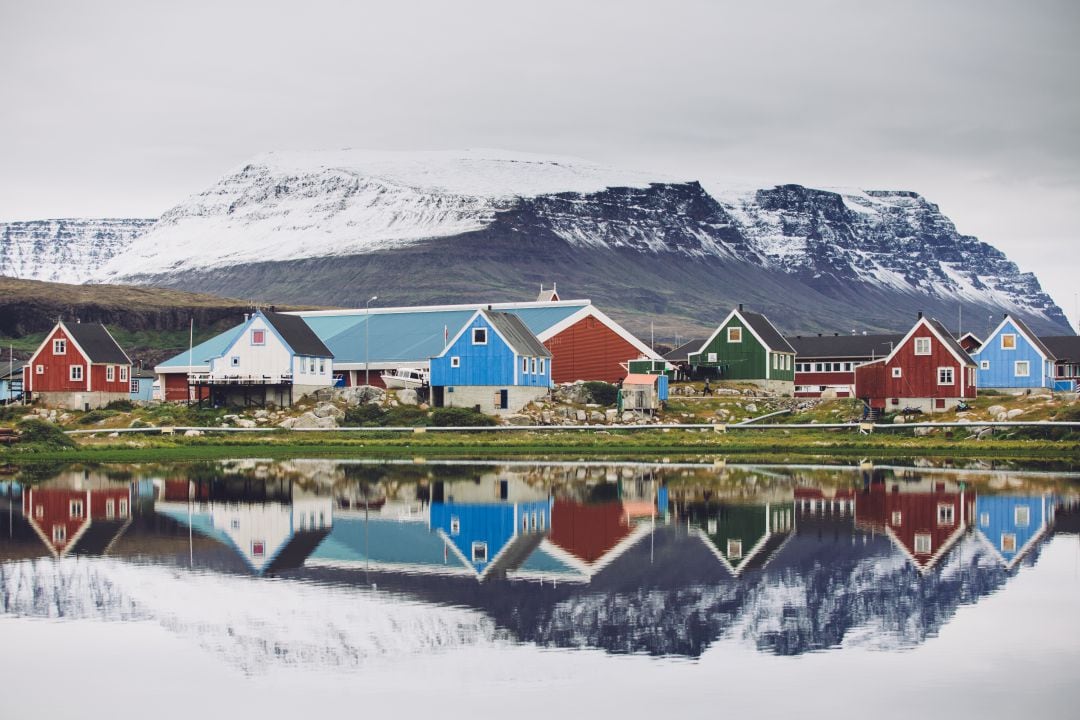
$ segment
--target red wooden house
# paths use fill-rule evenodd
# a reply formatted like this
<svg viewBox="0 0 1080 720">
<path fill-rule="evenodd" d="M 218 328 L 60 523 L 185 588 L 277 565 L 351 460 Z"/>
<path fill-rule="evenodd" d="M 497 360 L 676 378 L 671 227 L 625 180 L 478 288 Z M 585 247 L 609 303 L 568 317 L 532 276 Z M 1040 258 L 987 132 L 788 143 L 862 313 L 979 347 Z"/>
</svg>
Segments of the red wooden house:
<svg viewBox="0 0 1080 720">
<path fill-rule="evenodd" d="M 29 399 L 38 400 L 47 405 L 76 410 L 88 410 L 102 407 L 113 401 L 130 399 L 130 377 L 132 362 L 103 325 L 95 323 L 67 325 L 60 321 L 48 334 L 23 369 L 23 388 Z"/>
<path fill-rule="evenodd" d="M 960 401 L 975 398 L 977 365 L 940 322 L 923 317 L 920 312 L 918 320 L 912 328 L 885 358 L 855 368 L 855 395 L 874 410 L 897 410 L 905 408 L 916 408 L 924 412 L 949 409 L 957 405 Z"/>
<path fill-rule="evenodd" d="M 28 487 L 23 494 L 23 514 L 53 556 L 60 557 L 75 552 L 101 553 L 130 519 L 132 494 L 130 486 L 110 483 L 98 488 L 83 488 L 81 483 L 54 482 L 47 486 Z"/>
<path fill-rule="evenodd" d="M 794 378 L 796 397 L 834 397 L 845 398 L 854 396 L 855 370 L 861 365 L 887 356 L 904 336 L 900 334 L 879 334 L 871 335 L 859 334 L 845 335 L 828 335 L 787 337 L 788 342 L 796 351 L 795 373 Z"/>
<path fill-rule="evenodd" d="M 855 511 L 856 525 L 865 529 L 886 533 L 912 561 L 920 571 L 925 572 L 932 568 L 962 536 L 969 523 L 970 511 L 968 504 L 975 499 L 955 483 L 930 481 L 913 483 L 898 481 L 875 481 L 855 497 Z"/>
</svg>

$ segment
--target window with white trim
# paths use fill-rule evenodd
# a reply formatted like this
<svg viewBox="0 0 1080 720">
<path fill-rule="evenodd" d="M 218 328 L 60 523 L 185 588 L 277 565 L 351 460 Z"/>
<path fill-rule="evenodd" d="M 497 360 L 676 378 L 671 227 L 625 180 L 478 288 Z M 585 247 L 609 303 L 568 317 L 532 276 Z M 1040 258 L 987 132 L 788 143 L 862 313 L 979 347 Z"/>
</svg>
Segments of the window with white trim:
<svg viewBox="0 0 1080 720">
<path fill-rule="evenodd" d="M 985 370 L 989 370 L 990 368 L 990 361 L 988 360 L 981 360 L 980 363 L 980 369 Z"/>
<path fill-rule="evenodd" d="M 44 365 L 40 364 L 37 364 L 35 368 L 35 374 L 39 375 L 43 375 L 44 373 Z"/>
<path fill-rule="evenodd" d="M 535 357 L 531 359 L 531 373 L 536 375 L 537 371 L 537 357 L 536 359 Z"/>
<path fill-rule="evenodd" d="M 316 362 L 314 358 L 310 358 L 308 363 L 309 367 L 309 374 L 315 374 L 316 368 Z"/>
<path fill-rule="evenodd" d="M 129 392 L 132 394 L 137 394 L 139 391 L 139 380 L 133 377 L 130 381 L 129 388 Z"/>
<path fill-rule="evenodd" d="M 713 352 L 711 352 L 707 354 L 707 361 L 710 362 L 717 362 L 717 353 Z"/>
<path fill-rule="evenodd" d="M 953 525 L 955 522 L 955 507 L 951 504 L 939 504 L 937 507 L 937 519 L 938 525 Z"/>
<path fill-rule="evenodd" d="M 472 344 L 477 345 L 487 345 L 487 328 L 473 328 L 472 333 Z"/>
<path fill-rule="evenodd" d="M 115 500 L 111 498 L 106 500 L 105 509 L 106 518 L 111 519 L 115 517 Z"/>
<path fill-rule="evenodd" d="M 1002 334 L 1001 336 L 1000 348 L 1006 350 L 1012 350 L 1016 349 L 1016 334 L 1010 334 Z"/>
<path fill-rule="evenodd" d="M 52 525 L 52 541 L 55 543 L 61 543 L 66 542 L 66 526 L 60 524 Z"/>
<path fill-rule="evenodd" d="M 772 357 L 772 369 L 779 369 L 778 364 L 779 366 L 779 355 L 773 352 Z"/>
<path fill-rule="evenodd" d="M 914 535 L 914 550 L 915 554 L 930 554 L 932 551 L 932 542 L 930 534 L 919 533 Z"/>
<path fill-rule="evenodd" d="M 66 355 L 66 339 L 53 339 L 53 355 Z"/>
<path fill-rule="evenodd" d="M 897 527 L 901 526 L 902 522 L 902 511 L 893 511 L 891 514 L 890 523 L 892 526 Z"/>
<path fill-rule="evenodd" d="M 523 357 L 522 362 L 521 372 L 524 374 L 528 374 L 529 370 L 529 366 L 528 359 Z"/>
<path fill-rule="evenodd" d="M 928 337 L 918 337 L 914 339 L 914 355 L 931 355 L 931 339 Z"/>
<path fill-rule="evenodd" d="M 231 356 L 230 359 L 230 366 L 235 368 L 240 367 L 240 356 Z"/>
<path fill-rule="evenodd" d="M 257 557 L 261 557 L 265 555 L 265 542 L 261 540 L 254 540 L 251 545 L 252 551 L 252 556 Z"/>
<path fill-rule="evenodd" d="M 938 367 L 938 385 L 951 385 L 955 384 L 954 375 L 954 367 Z"/>
<path fill-rule="evenodd" d="M 119 500 L 119 515 L 122 517 L 126 517 L 128 514 L 128 501 L 125 497 Z"/>
<path fill-rule="evenodd" d="M 1001 552 L 1015 552 L 1017 546 L 1015 533 L 1002 533 L 1000 541 Z"/>
<path fill-rule="evenodd" d="M 1014 366 L 1014 375 L 1017 377 L 1030 377 L 1030 362 L 1026 360 L 1021 361 L 1015 361 Z"/>
<path fill-rule="evenodd" d="M 488 546 L 486 542 L 473 542 L 471 547 L 472 561 L 478 563 L 487 562 L 488 556 Z"/>
<path fill-rule="evenodd" d="M 120 366 L 119 375 L 119 380 L 122 382 L 127 382 L 129 374 L 128 371 L 128 366 Z"/>
<path fill-rule="evenodd" d="M 891 372 L 892 378 L 898 378 L 902 377 L 902 367 L 892 367 Z"/>
<path fill-rule="evenodd" d="M 106 382 L 115 382 L 115 366 L 110 365 L 106 367 Z"/>
<path fill-rule="evenodd" d="M 1016 526 L 1021 527 L 1027 527 L 1030 523 L 1030 508 L 1027 506 L 1017 506 L 1014 511 L 1014 521 Z"/>
<path fill-rule="evenodd" d="M 742 327 L 729 327 L 727 330 L 727 343 L 741 343 L 742 337 Z"/>
<path fill-rule="evenodd" d="M 82 499 L 73 499 L 69 501 L 69 517 L 74 518 L 80 518 L 84 517 L 84 505 Z"/>
<path fill-rule="evenodd" d="M 261 346 L 266 344 L 266 331 L 263 329 L 253 329 L 251 332 L 251 345 Z"/>
<path fill-rule="evenodd" d="M 545 358 L 540 358 L 539 363 L 539 372 L 541 375 L 545 374 L 545 369 L 546 363 Z"/>
<path fill-rule="evenodd" d="M 729 559 L 740 559 L 743 555 L 743 544 L 741 539 L 735 540 L 730 538 L 727 542 L 727 555 Z"/>
<path fill-rule="evenodd" d="M 456 516 L 451 516 L 450 521 L 450 533 L 453 537 L 460 533 L 460 518 Z"/>
<path fill-rule="evenodd" d="M 326 370 L 326 364 L 324 359 L 320 359 L 319 362 L 319 367 L 318 371 L 320 375 L 325 374 Z"/>
<path fill-rule="evenodd" d="M 73 365 L 69 367 L 69 380 L 74 381 L 82 381 L 84 377 L 83 371 L 84 369 L 82 365 Z"/>
<path fill-rule="evenodd" d="M 460 356 L 451 356 L 450 361 L 450 368 L 460 368 Z"/>
</svg>

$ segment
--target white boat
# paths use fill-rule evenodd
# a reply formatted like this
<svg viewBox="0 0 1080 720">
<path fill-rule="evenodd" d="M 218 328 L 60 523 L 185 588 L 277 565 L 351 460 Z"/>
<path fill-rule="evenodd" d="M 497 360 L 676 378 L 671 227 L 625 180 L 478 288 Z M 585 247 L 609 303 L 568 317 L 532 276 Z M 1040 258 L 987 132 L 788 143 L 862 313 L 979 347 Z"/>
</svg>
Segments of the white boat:
<svg viewBox="0 0 1080 720">
<path fill-rule="evenodd" d="M 429 380 L 429 370 L 418 368 L 397 368 L 381 375 L 384 385 L 388 389 L 401 389 L 408 388 L 417 389 L 428 384 Z"/>
</svg>

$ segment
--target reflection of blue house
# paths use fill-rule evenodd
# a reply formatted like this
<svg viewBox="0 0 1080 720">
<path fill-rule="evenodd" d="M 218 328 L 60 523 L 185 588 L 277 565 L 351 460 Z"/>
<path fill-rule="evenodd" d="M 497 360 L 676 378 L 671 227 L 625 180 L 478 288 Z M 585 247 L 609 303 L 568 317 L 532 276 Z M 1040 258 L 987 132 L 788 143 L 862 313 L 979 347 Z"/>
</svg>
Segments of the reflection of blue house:
<svg viewBox="0 0 1080 720">
<path fill-rule="evenodd" d="M 310 557 L 309 564 L 386 571 L 427 574 L 472 574 L 444 539 L 430 529 L 423 519 L 383 517 L 375 513 L 366 518 L 364 512 L 346 512 L 336 513 L 332 532 Z"/>
<path fill-rule="evenodd" d="M 551 385 L 551 354 L 519 317 L 508 313 L 478 310 L 438 355 L 430 360 L 430 380 L 433 403 L 436 407 L 479 407 L 482 412 L 518 411 L 530 402 L 545 396 Z"/>
<path fill-rule="evenodd" d="M 977 364 L 977 388 L 1008 388 L 1013 389 L 1050 388 L 1053 384 L 1055 358 L 1053 354 L 1039 338 L 1019 319 L 1007 315 L 972 357 Z"/>
<path fill-rule="evenodd" d="M 541 542 L 550 525 L 552 500 L 544 499 L 528 502 L 512 503 L 471 503 L 441 502 L 433 503 L 430 508 L 430 527 L 442 536 L 465 564 L 482 578 L 494 570 L 517 567 Z"/>
<path fill-rule="evenodd" d="M 975 502 L 976 526 L 978 532 L 1007 567 L 1011 568 L 1024 557 L 1044 534 L 1053 521 L 1054 506 L 1051 497 L 1047 495 L 1020 496 L 1012 495 L 1001 495 L 989 496 L 979 495 Z"/>
</svg>

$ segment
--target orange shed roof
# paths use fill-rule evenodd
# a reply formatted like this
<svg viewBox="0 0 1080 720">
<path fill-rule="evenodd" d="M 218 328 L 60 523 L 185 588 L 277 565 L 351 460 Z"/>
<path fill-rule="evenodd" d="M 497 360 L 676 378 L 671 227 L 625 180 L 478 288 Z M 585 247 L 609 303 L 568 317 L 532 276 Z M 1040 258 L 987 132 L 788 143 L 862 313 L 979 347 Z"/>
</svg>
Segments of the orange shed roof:
<svg viewBox="0 0 1080 720">
<path fill-rule="evenodd" d="M 627 375 L 624 381 L 624 384 L 639 384 L 650 385 L 655 384 L 658 377 L 658 375 L 639 373 L 632 373 Z"/>
</svg>

